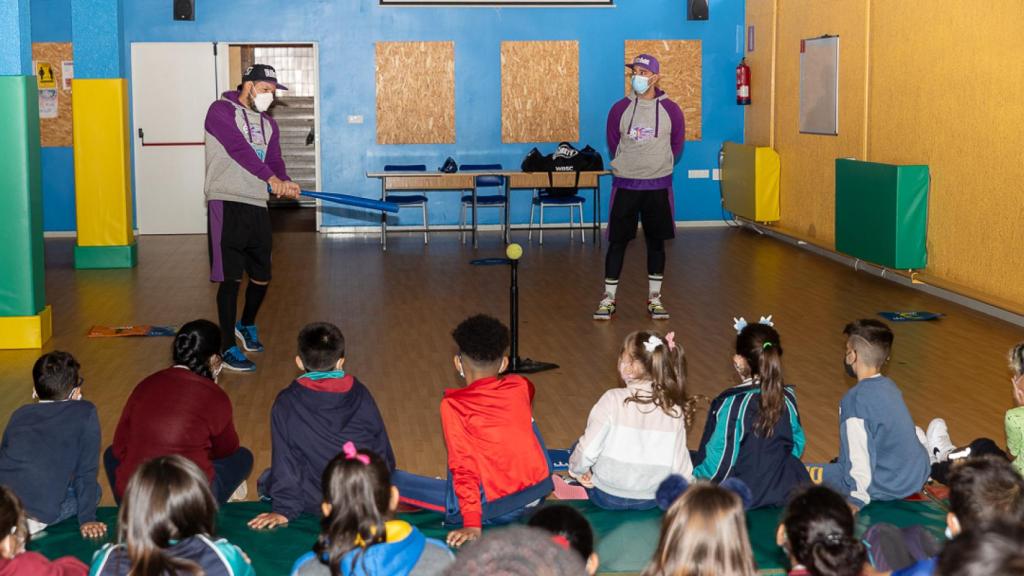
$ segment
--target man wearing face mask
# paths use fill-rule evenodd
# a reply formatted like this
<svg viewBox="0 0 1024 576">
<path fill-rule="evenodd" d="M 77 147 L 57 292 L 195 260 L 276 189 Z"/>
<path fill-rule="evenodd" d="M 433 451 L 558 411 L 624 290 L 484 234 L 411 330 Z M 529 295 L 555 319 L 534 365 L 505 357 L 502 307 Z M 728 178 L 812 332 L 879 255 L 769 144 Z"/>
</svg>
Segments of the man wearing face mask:
<svg viewBox="0 0 1024 576">
<path fill-rule="evenodd" d="M 205 122 L 206 179 L 205 189 L 208 211 L 208 233 L 210 245 L 211 281 L 220 283 L 217 300 L 224 368 L 236 371 L 254 371 L 256 366 L 235 343 L 236 337 L 246 352 L 263 352 L 254 320 L 271 281 L 272 232 L 267 202 L 270 193 L 279 198 L 299 199 L 301 191 L 298 185 L 290 181 L 282 158 L 279 129 L 274 120 L 266 113 L 274 99 L 275 90 L 288 90 L 277 82 L 276 72 L 272 66 L 257 64 L 246 69 L 239 90 L 226 92 L 209 107 Z M 237 323 L 237 300 L 243 273 L 249 276 L 242 316 Z"/>
<path fill-rule="evenodd" d="M 626 66 L 632 70 L 631 94 L 614 104 L 609 113 L 607 123 L 607 142 L 612 159 L 611 166 L 614 177 L 608 229 L 609 245 L 606 257 L 604 295 L 593 317 L 597 320 L 609 320 L 616 311 L 616 294 L 628 244 L 636 235 L 638 223 L 642 221 L 647 249 L 648 288 L 648 312 L 653 320 L 669 319 L 669 315 L 662 303 L 661 290 L 666 258 L 664 241 L 674 237 L 673 195 L 672 184 L 675 163 L 682 153 L 684 138 L 684 120 L 681 108 L 656 86 L 661 77 L 658 59 L 642 53 Z"/>
</svg>

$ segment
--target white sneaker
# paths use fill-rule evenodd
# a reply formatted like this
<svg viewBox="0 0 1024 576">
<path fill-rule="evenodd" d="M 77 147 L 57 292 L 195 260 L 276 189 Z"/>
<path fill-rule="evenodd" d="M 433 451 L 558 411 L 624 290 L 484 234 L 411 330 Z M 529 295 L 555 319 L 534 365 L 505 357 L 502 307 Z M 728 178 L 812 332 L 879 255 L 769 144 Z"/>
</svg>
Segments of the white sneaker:
<svg viewBox="0 0 1024 576">
<path fill-rule="evenodd" d="M 926 450 L 928 454 L 930 464 L 936 464 L 935 456 L 929 446 L 927 437 L 925 431 L 919 426 L 915 426 L 915 430 L 918 440 Z"/>
<path fill-rule="evenodd" d="M 669 314 L 662 303 L 660 294 L 650 294 L 648 302 L 648 313 L 653 320 L 666 320 L 670 318 Z"/>
<path fill-rule="evenodd" d="M 929 424 L 926 435 L 930 454 L 934 455 L 935 462 L 943 462 L 947 460 L 950 453 L 956 449 L 950 438 L 947 425 L 943 419 L 939 418 L 935 418 Z"/>
<path fill-rule="evenodd" d="M 247 486 L 247 482 L 243 481 L 236 489 L 229 498 L 228 502 L 235 502 L 247 500 L 246 499 L 248 495 Z"/>
<path fill-rule="evenodd" d="M 593 319 L 605 321 L 606 320 L 610 320 L 616 311 L 616 300 L 606 293 L 593 315 Z"/>
</svg>

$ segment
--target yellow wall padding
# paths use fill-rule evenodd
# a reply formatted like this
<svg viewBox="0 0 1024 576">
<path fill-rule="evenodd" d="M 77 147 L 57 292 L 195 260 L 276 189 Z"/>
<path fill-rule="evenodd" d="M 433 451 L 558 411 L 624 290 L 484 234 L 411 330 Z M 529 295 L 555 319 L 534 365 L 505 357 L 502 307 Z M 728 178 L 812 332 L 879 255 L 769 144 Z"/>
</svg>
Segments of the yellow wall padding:
<svg viewBox="0 0 1024 576">
<path fill-rule="evenodd" d="M 74 153 L 78 246 L 123 246 L 133 243 L 129 148 L 128 93 L 127 81 L 123 79 L 74 79 L 73 83 L 74 99 L 73 103 Z"/>
<path fill-rule="evenodd" d="M 754 26 L 754 50 L 744 52 L 747 63 L 751 70 L 751 104 L 745 108 L 745 143 L 757 146 L 773 146 L 773 77 L 773 69 L 775 53 L 775 5 L 778 0 L 747 0 L 747 27 Z"/>
<path fill-rule="evenodd" d="M 676 102 L 683 112 L 685 123 L 685 140 L 690 141 L 699 141 L 702 137 L 702 44 L 700 40 L 625 40 L 625 62 L 631 62 L 638 54 L 650 54 L 659 60 L 661 78 L 657 86 L 666 92 L 669 98 Z M 630 84 L 632 73 L 630 69 L 624 67 L 625 79 L 625 95 L 629 96 L 633 92 Z"/>
<path fill-rule="evenodd" d="M 1019 312 L 1024 310 L 1024 267 L 1020 267 L 1020 246 L 1024 245 L 1024 203 L 1019 202 L 1024 173 L 1024 107 L 1018 105 L 1011 87 L 1024 83 L 1024 68 L 1016 64 L 1014 53 L 1024 21 L 1020 0 L 994 0 L 981 4 L 943 0 L 927 3 L 911 0 L 747 0 L 747 23 L 766 21 L 765 10 L 773 9 L 776 26 L 774 69 L 751 68 L 754 77 L 775 75 L 773 144 L 785 168 L 781 178 L 782 214 L 780 229 L 829 248 L 834 247 L 835 158 L 850 157 L 880 163 L 929 165 L 932 177 L 928 231 L 928 266 L 918 277 Z M 840 124 L 838 137 L 799 134 L 799 39 L 837 33 L 840 37 Z M 761 143 L 764 111 L 752 109 L 746 118 L 746 131 L 751 143 Z"/>
<path fill-rule="evenodd" d="M 52 337 L 52 309 L 48 304 L 38 315 L 17 317 L 0 317 L 0 350 L 33 349 L 40 349 Z"/>
<path fill-rule="evenodd" d="M 456 142 L 455 98 L 455 62 L 454 42 L 376 42 L 376 111 L 378 144 L 452 144 Z"/>
<path fill-rule="evenodd" d="M 778 155 L 770 148 L 726 142 L 724 148 L 722 171 L 722 182 L 725 208 L 734 214 L 749 220 L 760 222 L 773 222 L 778 220 L 780 215 L 779 198 L 779 185 L 780 167 Z"/>
<path fill-rule="evenodd" d="M 501 42 L 501 67 L 502 143 L 579 141 L 579 41 L 533 41 L 513 42 Z"/>
<path fill-rule="evenodd" d="M 72 147 L 72 92 L 69 85 L 65 90 L 63 63 L 73 60 L 72 44 L 66 43 L 32 43 L 32 57 L 37 66 L 44 63 L 49 65 L 56 83 L 57 107 L 58 114 L 56 118 L 40 118 L 40 143 L 42 147 Z"/>
</svg>

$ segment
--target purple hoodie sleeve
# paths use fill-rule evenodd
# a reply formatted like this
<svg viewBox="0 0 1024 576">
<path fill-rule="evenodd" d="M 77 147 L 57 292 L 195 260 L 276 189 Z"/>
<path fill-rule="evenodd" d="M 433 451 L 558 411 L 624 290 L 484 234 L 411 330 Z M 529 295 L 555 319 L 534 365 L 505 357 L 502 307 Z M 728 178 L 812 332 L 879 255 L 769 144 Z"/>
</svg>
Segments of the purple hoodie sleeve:
<svg viewBox="0 0 1024 576">
<path fill-rule="evenodd" d="M 218 140 L 232 159 L 245 169 L 262 180 L 267 181 L 276 174 L 268 165 L 262 162 L 236 124 L 235 116 L 236 110 L 230 102 L 219 100 L 209 107 L 205 122 L 205 131 Z M 278 157 L 281 151 L 278 146 Z"/>
<path fill-rule="evenodd" d="M 266 165 L 270 167 L 274 174 L 280 179 L 284 181 L 290 180 L 286 171 L 286 167 L 282 157 L 280 142 L 280 131 L 276 122 L 272 118 L 266 117 L 272 128 L 272 134 L 268 144 L 266 159 Z"/>
<path fill-rule="evenodd" d="M 681 109 L 675 102 L 667 99 L 663 101 L 663 106 L 670 118 L 672 123 L 671 142 L 671 146 L 675 160 L 679 158 L 683 152 L 685 136 L 685 121 L 683 113 Z"/>
<path fill-rule="evenodd" d="M 617 147 L 621 137 L 621 133 L 620 128 L 622 115 L 629 106 L 631 100 L 624 98 L 614 104 L 609 112 L 607 122 L 606 133 L 609 152 L 609 158 L 612 159 L 616 156 Z"/>
</svg>

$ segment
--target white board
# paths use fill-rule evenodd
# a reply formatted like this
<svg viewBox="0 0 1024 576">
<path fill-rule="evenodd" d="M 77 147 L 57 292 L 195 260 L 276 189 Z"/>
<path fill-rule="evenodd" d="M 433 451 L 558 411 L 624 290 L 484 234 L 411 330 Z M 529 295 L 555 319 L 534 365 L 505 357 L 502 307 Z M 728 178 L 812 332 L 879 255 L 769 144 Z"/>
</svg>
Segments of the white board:
<svg viewBox="0 0 1024 576">
<path fill-rule="evenodd" d="M 817 38 L 801 40 L 800 65 L 800 104 L 799 129 L 801 133 L 832 135 L 838 135 L 838 76 L 839 36 L 828 36 Z"/>
<path fill-rule="evenodd" d="M 204 124 L 208 106 L 218 98 L 214 43 L 133 43 L 131 47 L 133 128 L 137 222 L 140 234 L 206 234 L 206 214 L 204 194 L 205 163 Z"/>
</svg>

